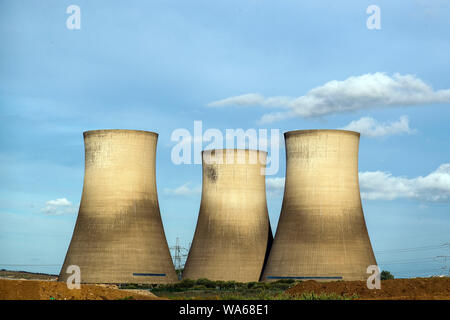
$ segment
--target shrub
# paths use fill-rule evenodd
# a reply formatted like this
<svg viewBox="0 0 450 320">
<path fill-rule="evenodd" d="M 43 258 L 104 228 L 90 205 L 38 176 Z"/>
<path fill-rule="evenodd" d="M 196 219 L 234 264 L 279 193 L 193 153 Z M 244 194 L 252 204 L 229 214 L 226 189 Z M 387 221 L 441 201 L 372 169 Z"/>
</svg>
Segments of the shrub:
<svg viewBox="0 0 450 320">
<path fill-rule="evenodd" d="M 215 281 L 210 280 L 205 278 L 201 278 L 196 281 L 196 284 L 199 285 L 205 286 L 207 288 L 215 288 L 217 286 Z"/>
<path fill-rule="evenodd" d="M 209 288 L 204 285 L 197 285 L 199 284 L 195 285 L 191 288 L 194 290 L 206 290 Z"/>
<path fill-rule="evenodd" d="M 221 289 L 231 289 L 235 290 L 239 284 L 234 281 L 224 281 L 222 282 L 221 283 Z"/>
<path fill-rule="evenodd" d="M 282 279 L 278 280 L 272 283 L 276 283 L 291 284 L 295 282 L 295 280 L 293 279 Z"/>
<path fill-rule="evenodd" d="M 196 283 L 196 281 L 189 279 L 183 279 L 183 280 L 172 285 L 173 288 L 178 289 L 188 289 L 193 287 Z M 168 288 L 171 286 L 169 285 L 166 287 Z"/>
<path fill-rule="evenodd" d="M 394 279 L 394 276 L 388 271 L 384 270 L 382 271 L 380 276 L 381 280 L 390 280 Z"/>
</svg>

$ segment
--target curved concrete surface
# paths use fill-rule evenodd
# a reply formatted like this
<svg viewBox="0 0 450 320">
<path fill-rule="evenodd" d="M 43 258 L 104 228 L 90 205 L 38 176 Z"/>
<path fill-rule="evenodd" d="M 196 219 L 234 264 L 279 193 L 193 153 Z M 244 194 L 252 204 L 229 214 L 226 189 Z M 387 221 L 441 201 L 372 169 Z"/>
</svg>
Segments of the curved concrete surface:
<svg viewBox="0 0 450 320">
<path fill-rule="evenodd" d="M 166 240 L 159 209 L 156 186 L 155 169 L 156 148 L 158 135 L 152 132 L 127 130 L 96 130 L 84 132 L 85 150 L 85 172 L 83 190 L 78 216 L 72 239 L 58 280 L 65 281 L 70 274 L 65 273 L 69 265 L 78 265 L 81 270 L 81 283 L 165 283 L 177 281 L 174 267 Z"/>
<path fill-rule="evenodd" d="M 350 131 L 336 130 L 300 130 L 285 133 L 286 153 L 286 175 L 284 196 L 281 213 L 273 245 L 263 275 L 263 280 L 274 280 L 286 278 L 300 279 L 331 280 L 365 280 L 369 276 L 366 272 L 367 266 L 376 264 L 365 222 L 360 196 L 358 173 L 358 161 L 359 133 Z"/>
<path fill-rule="evenodd" d="M 253 150 L 238 150 L 228 149 L 220 150 L 204 151 L 202 155 L 203 163 L 203 180 L 201 205 L 194 237 L 183 274 L 183 278 L 192 279 L 207 278 L 212 280 L 237 281 L 242 282 L 259 281 L 268 249 L 272 241 L 272 234 L 267 210 L 264 172 L 267 153 Z"/>
</svg>

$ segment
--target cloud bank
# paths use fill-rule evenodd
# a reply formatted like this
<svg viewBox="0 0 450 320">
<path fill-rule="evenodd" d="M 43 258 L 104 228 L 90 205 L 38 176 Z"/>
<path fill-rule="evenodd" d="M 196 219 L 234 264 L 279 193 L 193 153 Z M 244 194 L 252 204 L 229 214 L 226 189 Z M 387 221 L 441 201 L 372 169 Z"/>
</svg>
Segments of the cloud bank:
<svg viewBox="0 0 450 320">
<path fill-rule="evenodd" d="M 339 128 L 341 129 L 355 131 L 360 132 L 362 136 L 373 137 L 381 137 L 393 135 L 404 134 L 413 134 L 417 131 L 410 128 L 409 124 L 409 120 L 407 116 L 401 116 L 398 121 L 391 122 L 387 123 L 380 123 L 376 120 L 370 117 L 364 117 L 358 120 L 353 121 L 345 127 Z"/>
<path fill-rule="evenodd" d="M 209 103 L 208 107 L 247 106 L 254 106 L 266 108 L 275 108 L 282 109 L 281 111 L 264 114 L 259 122 L 263 124 L 295 117 L 316 117 L 339 113 L 386 107 L 396 107 L 446 103 L 450 103 L 450 89 L 434 91 L 432 87 L 414 75 L 403 75 L 396 73 L 391 76 L 384 73 L 378 72 L 364 75 L 350 77 L 342 81 L 334 80 L 312 89 L 304 95 L 296 98 L 283 96 L 265 97 L 256 93 L 251 93 L 227 98 Z"/>
<path fill-rule="evenodd" d="M 43 213 L 49 215 L 75 214 L 76 214 L 78 210 L 78 206 L 74 206 L 70 201 L 65 198 L 61 198 L 54 200 L 50 200 L 46 202 L 45 207 L 40 210 Z"/>
<path fill-rule="evenodd" d="M 361 193 L 361 197 L 366 200 L 385 200 L 408 199 L 414 199 L 429 202 L 450 201 L 450 163 L 440 165 L 436 170 L 425 176 L 420 176 L 415 178 L 397 177 L 388 172 L 377 171 L 371 172 L 359 172 L 359 180 Z M 282 195 L 284 188 L 284 178 L 270 178 L 266 180 L 267 188 L 267 192 L 273 195 Z"/>
<path fill-rule="evenodd" d="M 416 178 L 396 177 L 388 172 L 374 171 L 376 172 L 363 172 L 359 173 L 360 186 L 361 190 L 361 195 L 364 199 L 373 200 L 392 200 L 400 198 L 407 198 L 433 202 L 440 201 L 446 201 L 450 200 L 450 163 L 440 165 L 440 167 L 426 176 L 420 176 Z"/>
</svg>

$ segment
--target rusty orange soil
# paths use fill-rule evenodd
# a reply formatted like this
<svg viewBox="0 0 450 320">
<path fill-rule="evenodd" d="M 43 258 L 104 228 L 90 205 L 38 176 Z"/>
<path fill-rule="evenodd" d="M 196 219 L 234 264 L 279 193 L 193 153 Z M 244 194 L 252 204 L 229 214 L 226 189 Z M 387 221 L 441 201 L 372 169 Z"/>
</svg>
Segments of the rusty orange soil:
<svg viewBox="0 0 450 320">
<path fill-rule="evenodd" d="M 0 300 L 118 300 L 122 299 L 145 300 L 161 300 L 151 293 L 144 290 L 123 290 L 119 289 L 115 286 L 97 285 L 81 285 L 81 289 L 68 289 L 65 282 L 30 280 L 20 280 L 0 279 Z"/>
<path fill-rule="evenodd" d="M 75 289 L 69 290 L 64 282 L 56 282 L 57 276 L 32 273 L 0 270 L 0 300 L 116 300 L 120 299 L 151 300 L 162 299 L 145 290 L 123 290 L 114 285 L 82 285 L 80 290 Z M 287 290 L 288 295 L 301 295 L 302 293 L 329 294 L 345 295 L 350 297 L 355 296 L 363 300 L 378 300 L 382 299 L 391 300 L 450 300 L 450 277 L 435 277 L 433 278 L 420 278 L 387 280 L 381 281 L 381 290 L 368 290 L 365 281 L 346 281 L 326 282 L 304 281 Z"/>
<path fill-rule="evenodd" d="M 297 295 L 301 295 L 302 293 L 333 294 L 352 296 L 357 295 L 358 299 L 367 300 L 379 299 L 394 300 L 450 300 L 450 277 L 434 277 L 432 278 L 424 278 L 402 279 L 387 280 L 381 281 L 381 289 L 377 289 L 369 290 L 365 281 L 346 281 L 326 282 L 306 281 L 302 282 L 287 290 L 287 294 Z"/>
</svg>

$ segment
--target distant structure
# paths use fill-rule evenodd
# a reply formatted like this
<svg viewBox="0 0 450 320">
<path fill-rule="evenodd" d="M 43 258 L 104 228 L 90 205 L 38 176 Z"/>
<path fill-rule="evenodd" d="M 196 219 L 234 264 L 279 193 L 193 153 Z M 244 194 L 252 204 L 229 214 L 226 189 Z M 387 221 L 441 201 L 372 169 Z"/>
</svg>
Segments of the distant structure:
<svg viewBox="0 0 450 320">
<path fill-rule="evenodd" d="M 81 203 L 72 239 L 59 277 L 59 281 L 65 281 L 70 274 L 65 273 L 69 265 L 76 265 L 81 268 L 81 283 L 168 283 L 178 281 L 166 240 L 159 209 L 156 186 L 155 165 L 156 148 L 158 135 L 152 132 L 128 130 L 97 130 L 84 132 L 85 152 L 85 175 Z"/>
<path fill-rule="evenodd" d="M 179 280 L 181 280 L 182 276 L 182 272 L 184 268 L 184 262 L 187 257 L 189 250 L 189 249 L 182 247 L 180 244 L 179 238 L 177 236 L 175 246 L 170 246 L 170 250 L 174 253 L 172 254 L 173 260 L 177 274 Z"/>
<path fill-rule="evenodd" d="M 267 153 L 262 151 L 237 149 L 203 151 L 202 155 L 203 167 L 203 179 L 201 204 L 195 234 L 183 273 L 183 278 L 188 279 L 207 278 L 211 280 L 217 280 L 246 282 L 259 281 L 268 251 L 272 242 L 272 236 L 266 203 L 265 180 L 264 173 Z"/>
<path fill-rule="evenodd" d="M 321 281 L 340 280 L 365 280 L 370 275 L 366 273 L 368 266 L 376 264 L 363 213 L 360 196 L 358 173 L 358 151 L 360 133 L 340 130 L 299 130 L 285 133 L 286 153 L 286 175 L 284 196 L 281 213 L 273 245 L 263 275 L 263 280 L 267 281 L 281 279 L 312 279 Z"/>
</svg>

